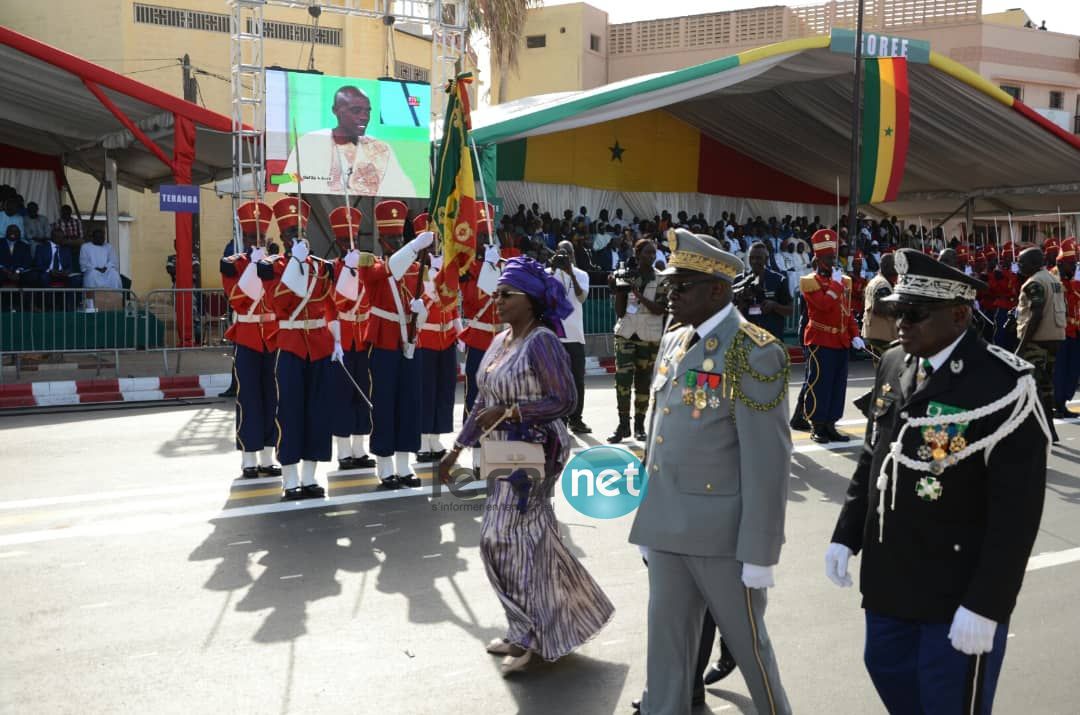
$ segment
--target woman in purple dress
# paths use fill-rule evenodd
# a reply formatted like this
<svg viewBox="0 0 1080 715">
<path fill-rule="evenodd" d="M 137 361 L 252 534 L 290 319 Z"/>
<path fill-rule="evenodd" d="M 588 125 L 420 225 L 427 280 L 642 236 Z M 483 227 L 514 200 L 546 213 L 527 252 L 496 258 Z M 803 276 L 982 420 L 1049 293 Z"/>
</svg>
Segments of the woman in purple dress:
<svg viewBox="0 0 1080 715">
<path fill-rule="evenodd" d="M 567 354 L 558 337 L 562 320 L 573 311 L 561 284 L 533 259 L 518 257 L 508 260 L 493 297 L 500 320 L 511 327 L 495 337 L 478 368 L 478 398 L 455 443 L 440 464 L 440 478 L 446 483 L 463 447 L 477 444 L 483 433 L 492 430 L 484 439 L 526 441 L 543 445 L 545 460 L 543 481 L 530 483 L 515 478 L 495 480 L 487 501 L 481 529 L 481 554 L 488 576 L 504 608 L 509 626 L 506 636 L 489 642 L 487 652 L 505 656 L 501 668 L 504 675 L 524 669 L 534 654 L 551 662 L 569 653 L 599 632 L 612 616 L 615 608 L 594 580 L 561 540 L 551 502 L 553 491 L 569 454 L 570 439 L 562 418 L 572 411 L 577 397 Z"/>
</svg>

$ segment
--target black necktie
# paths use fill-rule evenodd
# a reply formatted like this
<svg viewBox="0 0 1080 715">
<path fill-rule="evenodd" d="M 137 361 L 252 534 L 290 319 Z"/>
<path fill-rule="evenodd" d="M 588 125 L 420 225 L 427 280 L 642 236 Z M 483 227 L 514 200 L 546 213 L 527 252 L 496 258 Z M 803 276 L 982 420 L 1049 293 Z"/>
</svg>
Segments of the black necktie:
<svg viewBox="0 0 1080 715">
<path fill-rule="evenodd" d="M 693 346 L 700 338 L 700 336 L 695 329 L 695 331 L 692 334 L 687 344 L 687 350 L 693 347 Z"/>
</svg>

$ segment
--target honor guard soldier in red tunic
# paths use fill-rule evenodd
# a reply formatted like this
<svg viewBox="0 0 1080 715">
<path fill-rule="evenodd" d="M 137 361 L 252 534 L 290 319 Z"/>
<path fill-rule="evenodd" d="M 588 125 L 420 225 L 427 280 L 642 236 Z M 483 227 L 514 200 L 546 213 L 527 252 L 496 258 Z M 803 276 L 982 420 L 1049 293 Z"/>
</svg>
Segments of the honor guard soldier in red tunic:
<svg viewBox="0 0 1080 715">
<path fill-rule="evenodd" d="M 220 267 L 224 291 L 235 314 L 235 320 L 224 336 L 236 345 L 234 368 L 236 386 L 236 446 L 242 453 L 242 477 L 281 476 L 281 470 L 274 465 L 271 450 L 278 440 L 275 422 L 276 398 L 274 371 L 275 350 L 270 337 L 276 330 L 276 314 L 264 303 L 264 287 L 257 273 L 257 264 L 265 255 L 266 236 L 273 214 L 271 207 L 259 201 L 249 201 L 237 207 L 237 217 L 245 251 L 221 259 Z"/>
<path fill-rule="evenodd" d="M 990 266 L 989 290 L 998 306 L 994 317 L 996 329 L 994 343 L 1013 352 L 1018 344 L 1014 330 L 1006 327 L 1011 313 L 1017 308 L 1019 298 L 1020 282 L 1018 275 L 1019 266 L 1015 264 L 1015 245 L 1011 242 L 1007 242 L 1001 247 L 1000 260 L 997 267 Z"/>
<path fill-rule="evenodd" d="M 332 264 L 310 256 L 308 243 L 304 236 L 311 206 L 297 197 L 287 197 L 275 202 L 273 209 L 287 254 L 259 264 L 259 275 L 264 280 L 267 302 L 278 316 L 277 331 L 272 337 L 277 348 L 276 377 L 278 399 L 277 416 L 279 435 L 276 455 L 283 466 L 283 500 L 323 497 L 326 491 L 315 480 L 316 463 L 332 459 L 328 403 L 330 358 L 342 359 L 341 336 L 334 303 Z"/>
<path fill-rule="evenodd" d="M 852 259 L 851 268 L 849 275 L 852 285 L 852 291 L 851 304 L 857 323 L 862 324 L 863 316 L 864 296 L 867 280 L 863 275 L 864 258 L 860 251 L 856 251 Z"/>
<path fill-rule="evenodd" d="M 370 468 L 375 466 L 375 461 L 366 454 L 365 439 L 371 432 L 371 410 L 369 404 L 371 392 L 368 359 L 367 321 L 369 317 L 370 301 L 366 287 L 359 277 L 361 253 L 354 247 L 362 217 L 361 210 L 340 206 L 331 211 L 329 218 L 340 257 L 334 261 L 334 301 L 340 326 L 343 355 L 341 366 L 331 365 L 329 369 L 331 428 L 336 443 L 339 468 L 343 470 Z"/>
<path fill-rule="evenodd" d="M 1080 281 L 1076 280 L 1076 271 L 1078 248 L 1076 238 L 1070 237 L 1062 240 L 1056 261 L 1058 277 L 1064 288 L 1067 312 L 1066 337 L 1061 345 L 1055 362 L 1054 381 L 1055 407 L 1054 413 L 1056 417 L 1065 418 L 1077 416 L 1067 408 L 1067 401 L 1071 400 L 1080 382 Z"/>
<path fill-rule="evenodd" d="M 1056 262 L 1060 249 L 1058 240 L 1052 237 L 1045 239 L 1042 248 L 1045 259 L 1045 265 L 1047 269 L 1052 272 L 1056 267 Z"/>
<path fill-rule="evenodd" d="M 838 432 L 835 425 L 843 413 L 848 372 L 849 350 L 853 345 L 858 349 L 866 348 L 852 311 L 852 279 L 835 268 L 838 243 L 836 233 L 830 229 L 821 229 L 814 233 L 811 239 L 817 267 L 815 272 L 801 277 L 800 287 L 808 312 L 808 322 L 804 334 L 808 365 L 802 411 L 812 426 L 811 437 L 815 442 L 848 441 L 849 437 Z"/>
<path fill-rule="evenodd" d="M 421 380 L 421 445 L 416 461 L 423 463 L 438 462 L 446 452 L 438 436 L 453 431 L 453 407 L 456 388 L 458 365 L 456 343 L 461 330 L 458 309 L 459 292 L 447 285 L 441 256 L 431 256 L 431 266 L 423 270 L 426 274 L 422 299 L 427 312 L 426 320 L 418 326 L 416 354 L 420 364 Z M 413 218 L 414 233 L 418 235 L 429 229 L 429 214 L 425 212 Z"/>
<path fill-rule="evenodd" d="M 360 260 L 360 279 L 367 287 L 372 302 L 367 332 L 371 347 L 369 362 L 372 376 L 373 427 L 370 442 L 382 488 L 419 487 L 422 483 L 410 470 L 410 453 L 420 452 L 420 368 L 414 353 L 417 328 L 425 322 L 422 278 L 417 260 L 433 242 L 434 235 L 426 230 L 402 247 L 407 208 L 402 201 L 388 200 L 375 205 L 376 226 L 384 254 L 390 256 L 384 261 Z"/>
<path fill-rule="evenodd" d="M 477 257 L 483 259 L 483 263 L 477 261 L 471 269 L 461 277 L 460 286 L 464 324 L 459 340 L 466 346 L 465 377 L 465 400 L 464 413 L 466 417 L 471 410 L 477 395 L 476 375 L 481 359 L 491 343 L 493 338 L 502 328 L 497 315 L 493 294 L 499 275 L 500 252 L 498 246 L 489 244 L 494 208 L 490 203 L 478 204 L 479 219 L 477 225 Z"/>
</svg>

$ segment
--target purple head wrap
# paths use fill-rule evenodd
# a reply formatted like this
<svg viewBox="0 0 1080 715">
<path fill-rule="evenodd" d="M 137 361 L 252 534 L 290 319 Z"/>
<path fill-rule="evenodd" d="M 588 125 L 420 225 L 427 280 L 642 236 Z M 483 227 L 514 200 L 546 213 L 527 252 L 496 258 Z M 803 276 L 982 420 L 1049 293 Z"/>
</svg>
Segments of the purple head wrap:
<svg viewBox="0 0 1080 715">
<path fill-rule="evenodd" d="M 529 257 L 511 257 L 505 264 L 498 282 L 512 287 L 525 293 L 537 300 L 544 308 L 543 314 L 537 318 L 550 322 L 559 338 L 566 336 L 561 322 L 573 312 L 573 306 L 568 300 L 564 286 L 558 279 L 548 273 L 542 264 Z"/>
</svg>

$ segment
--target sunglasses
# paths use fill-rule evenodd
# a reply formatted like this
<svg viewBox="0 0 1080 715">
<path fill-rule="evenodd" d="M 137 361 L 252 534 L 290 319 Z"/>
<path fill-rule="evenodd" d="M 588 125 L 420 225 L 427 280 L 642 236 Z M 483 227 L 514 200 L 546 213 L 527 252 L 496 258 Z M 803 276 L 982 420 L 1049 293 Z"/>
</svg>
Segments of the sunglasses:
<svg viewBox="0 0 1080 715">
<path fill-rule="evenodd" d="M 519 291 L 502 288 L 503 289 L 496 289 L 492 294 L 493 299 L 500 299 L 505 300 L 512 296 L 519 295 L 524 296 L 526 293 Z"/>
<path fill-rule="evenodd" d="M 934 313 L 940 310 L 957 306 L 960 304 L 952 302 L 930 306 L 898 306 L 893 308 L 891 312 L 893 318 L 898 321 L 902 321 L 912 324 L 923 322 L 927 319 Z"/>
<path fill-rule="evenodd" d="M 681 282 L 667 282 L 667 290 L 669 294 L 679 294 L 696 285 L 706 283 L 711 283 L 715 282 L 715 279 L 709 278 L 700 279 Z"/>
</svg>

